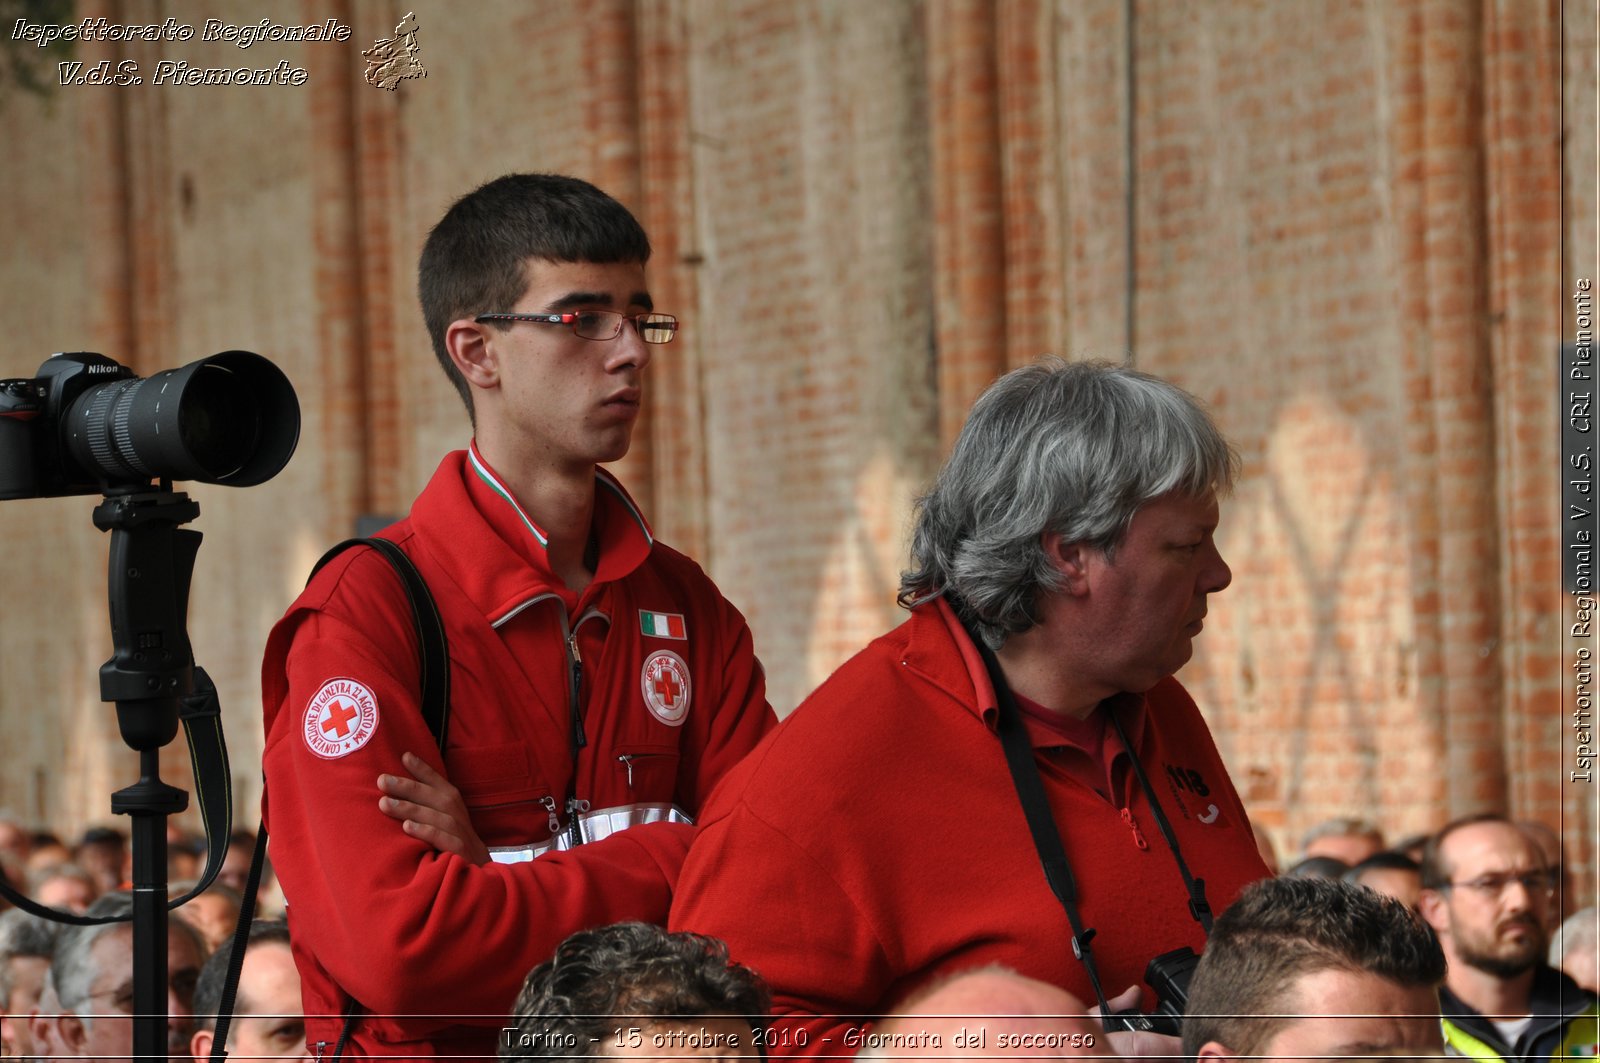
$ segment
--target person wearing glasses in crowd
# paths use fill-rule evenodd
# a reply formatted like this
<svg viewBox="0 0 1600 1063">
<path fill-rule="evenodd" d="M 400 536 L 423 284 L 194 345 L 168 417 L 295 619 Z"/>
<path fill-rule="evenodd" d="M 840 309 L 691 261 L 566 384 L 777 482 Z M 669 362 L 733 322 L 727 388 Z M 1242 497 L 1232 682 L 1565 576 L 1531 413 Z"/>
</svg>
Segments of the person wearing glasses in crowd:
<svg viewBox="0 0 1600 1063">
<path fill-rule="evenodd" d="M 134 990 L 132 922 L 122 921 L 97 925 L 64 927 L 57 937 L 46 987 L 30 1025 L 34 1047 L 43 1059 L 89 1057 L 105 1063 L 132 1063 Z M 207 953 L 201 936 L 182 919 L 168 919 L 167 968 L 167 1038 L 170 1055 L 188 1061 L 194 990 Z M 88 908 L 86 915 L 130 918 L 134 907 L 131 893 L 118 892 L 104 895 Z"/>
<path fill-rule="evenodd" d="M 693 561 L 654 539 L 643 514 L 602 464 L 624 457 L 645 399 L 646 367 L 678 333 L 678 319 L 655 309 L 644 274 L 651 244 L 623 205 L 583 180 L 518 173 L 491 181 L 454 203 L 426 239 L 419 267 L 419 297 L 436 356 L 466 405 L 474 431 L 469 447 L 446 456 L 405 519 L 384 531 L 418 566 L 444 619 L 451 661 L 447 742 L 442 756 L 420 710 L 418 641 L 408 601 L 392 568 L 371 549 L 349 549 L 319 571 L 270 636 L 263 675 L 266 728 L 264 810 L 302 982 L 308 1043 L 324 1056 L 348 1033 L 345 1055 L 490 1057 L 524 976 L 576 930 L 628 920 L 662 922 L 701 804 L 714 783 L 775 723 L 746 621 Z"/>
<path fill-rule="evenodd" d="M 1452 821 L 1430 838 L 1423 851 L 1420 911 L 1438 936 L 1449 963 L 1445 985 L 1440 994 L 1445 1040 L 1451 1052 L 1485 1060 L 1540 1060 L 1570 1056 L 1595 1056 L 1598 1047 L 1596 998 L 1545 962 L 1548 943 L 1547 907 L 1556 882 L 1536 841 L 1499 814 L 1483 814 Z"/>
</svg>

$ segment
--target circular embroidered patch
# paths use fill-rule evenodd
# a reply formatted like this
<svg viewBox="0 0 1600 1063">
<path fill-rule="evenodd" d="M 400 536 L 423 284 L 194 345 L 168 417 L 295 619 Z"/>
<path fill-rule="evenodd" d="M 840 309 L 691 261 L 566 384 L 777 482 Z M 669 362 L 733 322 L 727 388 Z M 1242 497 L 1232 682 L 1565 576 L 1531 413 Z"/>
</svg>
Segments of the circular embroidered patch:
<svg viewBox="0 0 1600 1063">
<path fill-rule="evenodd" d="M 378 708 L 375 696 L 370 688 L 352 678 L 329 679 L 309 701 L 304 715 L 303 735 L 310 752 L 324 759 L 337 759 L 356 751 L 370 740 L 378 725 Z"/>
<path fill-rule="evenodd" d="M 670 651 L 662 650 L 652 653 L 646 660 L 641 671 L 641 686 L 644 700 L 652 715 L 665 725 L 681 726 L 690 706 L 692 686 L 688 666 L 682 658 Z"/>
</svg>

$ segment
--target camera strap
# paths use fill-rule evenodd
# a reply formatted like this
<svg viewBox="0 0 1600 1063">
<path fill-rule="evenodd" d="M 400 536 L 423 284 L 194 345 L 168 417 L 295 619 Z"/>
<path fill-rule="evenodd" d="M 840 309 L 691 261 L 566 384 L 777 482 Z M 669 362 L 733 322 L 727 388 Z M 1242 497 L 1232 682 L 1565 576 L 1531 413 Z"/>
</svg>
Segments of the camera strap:
<svg viewBox="0 0 1600 1063">
<path fill-rule="evenodd" d="M 448 737 L 450 672 L 447 637 L 441 615 L 427 584 L 408 555 L 392 541 L 376 537 L 346 539 L 328 550 L 313 567 L 308 583 L 323 567 L 347 549 L 362 546 L 374 548 L 391 565 L 404 588 L 419 638 L 420 712 L 442 754 Z M 222 1063 L 242 966 L 267 840 L 264 822 L 258 833 L 243 906 L 231 946 L 232 950 L 219 1008 L 210 1063 Z M 340 1060 L 349 1036 L 362 1008 L 352 996 L 343 1011 L 344 1021 L 331 1060 Z"/>
<path fill-rule="evenodd" d="M 1064 910 L 1072 932 L 1071 943 L 1073 954 L 1083 965 L 1104 1019 L 1110 1020 L 1112 1014 L 1100 978 L 1090 942 L 1097 931 L 1085 927 L 1077 903 L 1077 887 L 1042 782 L 1018 704 L 993 652 L 969 627 L 968 634 L 982 657 L 997 699 L 998 709 L 997 730 L 1012 779 L 1048 884 Z"/>
<path fill-rule="evenodd" d="M 1213 920 L 1212 911 L 1206 898 L 1203 879 L 1195 878 L 1191 873 L 1181 853 L 1176 836 L 1164 811 L 1156 796 L 1140 760 L 1130 744 L 1120 719 L 1115 712 L 1109 712 L 1111 721 L 1123 747 L 1127 752 L 1137 779 L 1150 804 L 1159 827 L 1175 860 L 1189 896 L 1188 906 L 1192 918 L 1197 922 L 1208 937 L 1212 929 Z"/>
<path fill-rule="evenodd" d="M 992 649 L 963 622 L 968 636 L 981 656 L 995 693 L 998 707 L 997 733 L 1048 884 L 1065 911 L 1072 933 L 1071 943 L 1074 956 L 1082 963 L 1104 1020 L 1113 1018 L 1093 955 L 1091 941 L 1097 930 L 1085 927 L 1077 903 L 1077 888 L 1043 784 L 1017 700 Z M 1209 936 L 1211 924 L 1211 910 L 1205 900 L 1203 880 L 1192 878 L 1184 861 L 1175 836 L 1138 757 L 1114 711 L 1110 717 L 1182 875 L 1190 898 L 1189 911 Z"/>
<path fill-rule="evenodd" d="M 207 889 L 222 866 L 231 829 L 232 816 L 230 774 L 216 688 L 202 667 L 194 667 L 193 693 L 182 698 L 179 716 L 189 749 L 195 788 L 196 804 L 200 811 L 207 845 L 206 863 L 194 889 L 167 904 L 169 911 L 180 907 Z M 17 890 L 0 868 L 0 894 L 17 907 L 37 917 L 69 925 L 88 926 L 130 921 L 132 916 L 85 916 L 40 904 Z"/>
</svg>

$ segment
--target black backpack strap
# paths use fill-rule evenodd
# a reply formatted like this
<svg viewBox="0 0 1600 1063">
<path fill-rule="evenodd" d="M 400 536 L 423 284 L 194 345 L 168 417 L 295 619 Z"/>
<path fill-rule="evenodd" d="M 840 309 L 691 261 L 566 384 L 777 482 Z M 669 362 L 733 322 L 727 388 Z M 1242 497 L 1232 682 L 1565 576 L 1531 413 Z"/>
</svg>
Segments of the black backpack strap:
<svg viewBox="0 0 1600 1063">
<path fill-rule="evenodd" d="M 335 557 L 352 547 L 365 546 L 376 549 L 393 567 L 400 579 L 410 605 L 420 645 L 420 709 L 441 753 L 446 748 L 449 717 L 449 686 L 450 674 L 447 643 L 443 621 L 426 583 L 409 556 L 392 541 L 376 537 L 348 539 L 336 545 L 324 554 L 312 569 L 312 576 Z"/>
<path fill-rule="evenodd" d="M 447 641 L 443 621 L 427 584 L 408 555 L 390 540 L 374 537 L 346 539 L 332 547 L 315 563 L 308 581 L 336 556 L 353 547 L 364 546 L 376 549 L 393 567 L 405 591 L 419 641 L 420 711 L 442 754 L 447 745 L 449 715 L 449 688 L 450 672 Z M 213 1043 L 211 1063 L 220 1063 L 226 1055 L 225 1043 L 237 990 L 254 902 L 254 893 L 260 877 L 266 842 L 266 830 L 263 822 L 251 866 L 247 892 L 233 942 Z M 344 1012 L 344 1021 L 331 1060 L 341 1059 L 348 1037 L 362 1007 L 351 997 Z"/>
<path fill-rule="evenodd" d="M 219 1000 L 211 1051 L 209 1058 L 210 1063 L 223 1063 L 227 1055 L 226 1044 L 230 1030 L 238 985 L 253 920 L 256 898 L 262 874 L 267 840 L 264 828 L 258 832 L 234 934 L 228 944 L 230 952 L 221 996 Z"/>
</svg>

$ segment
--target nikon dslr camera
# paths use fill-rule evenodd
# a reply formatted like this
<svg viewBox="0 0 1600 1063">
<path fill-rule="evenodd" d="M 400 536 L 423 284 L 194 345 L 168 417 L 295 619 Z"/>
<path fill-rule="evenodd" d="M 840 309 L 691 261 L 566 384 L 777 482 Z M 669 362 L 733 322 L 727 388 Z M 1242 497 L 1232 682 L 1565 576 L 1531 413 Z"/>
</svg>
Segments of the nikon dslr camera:
<svg viewBox="0 0 1600 1063">
<path fill-rule="evenodd" d="M 44 362 L 35 378 L 0 379 L 0 499 L 90 494 L 162 480 L 189 480 L 233 486 L 254 486 L 280 472 L 295 449 L 300 423 L 298 402 L 288 379 L 269 359 L 235 349 L 142 379 L 110 357 L 86 352 L 56 354 Z"/>
</svg>

